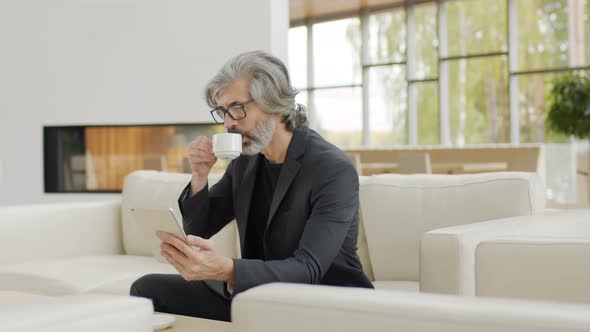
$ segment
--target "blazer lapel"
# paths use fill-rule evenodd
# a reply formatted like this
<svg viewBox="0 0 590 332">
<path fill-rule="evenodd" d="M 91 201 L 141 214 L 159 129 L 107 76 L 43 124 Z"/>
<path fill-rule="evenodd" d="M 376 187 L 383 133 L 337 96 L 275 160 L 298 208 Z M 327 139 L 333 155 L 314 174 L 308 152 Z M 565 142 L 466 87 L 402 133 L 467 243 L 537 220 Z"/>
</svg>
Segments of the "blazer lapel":
<svg viewBox="0 0 590 332">
<path fill-rule="evenodd" d="M 269 211 L 266 228 L 268 228 L 279 206 L 301 167 L 301 164 L 296 160 L 303 155 L 307 138 L 307 128 L 303 129 L 303 130 L 294 132 L 293 136 L 289 145 L 284 163 L 281 169 Z"/>
<path fill-rule="evenodd" d="M 241 252 L 244 252 L 243 244 L 245 243 L 246 232 L 249 214 L 255 181 L 257 176 L 257 172 L 260 156 L 256 155 L 255 157 L 251 158 L 243 175 L 242 182 L 237 197 L 238 201 L 236 215 L 242 217 L 243 222 L 237 222 L 238 227 L 241 247 Z"/>
</svg>

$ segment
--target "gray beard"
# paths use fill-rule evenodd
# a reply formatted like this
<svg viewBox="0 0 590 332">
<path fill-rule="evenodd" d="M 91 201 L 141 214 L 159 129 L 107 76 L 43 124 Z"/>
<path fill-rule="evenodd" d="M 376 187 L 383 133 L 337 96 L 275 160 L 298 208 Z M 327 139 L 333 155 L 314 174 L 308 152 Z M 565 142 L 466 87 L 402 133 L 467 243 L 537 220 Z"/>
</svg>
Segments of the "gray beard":
<svg viewBox="0 0 590 332">
<path fill-rule="evenodd" d="M 242 154 L 249 156 L 251 156 L 261 152 L 270 142 L 276 129 L 276 124 L 269 114 L 266 119 L 258 124 L 252 131 L 248 133 L 248 145 L 244 144 Z"/>
</svg>

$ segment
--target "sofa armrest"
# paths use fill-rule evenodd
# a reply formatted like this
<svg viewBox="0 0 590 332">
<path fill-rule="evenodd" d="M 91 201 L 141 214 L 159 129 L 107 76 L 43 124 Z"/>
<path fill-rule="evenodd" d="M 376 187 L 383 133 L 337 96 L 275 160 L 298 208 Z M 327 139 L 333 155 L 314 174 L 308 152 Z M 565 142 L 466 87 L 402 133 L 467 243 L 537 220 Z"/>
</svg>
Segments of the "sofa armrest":
<svg viewBox="0 0 590 332">
<path fill-rule="evenodd" d="M 35 205 L 9 206 L 0 208 L 0 253 L 0 264 L 18 263 L 31 260 L 92 255 L 109 255 L 122 253 L 121 224 L 120 202 L 112 201 L 100 202 L 62 203 Z"/>
<path fill-rule="evenodd" d="M 7 301 L 3 300 L 0 293 L 0 320 L 3 331 L 19 332 L 32 331 L 59 332 L 90 331 L 112 331 L 149 332 L 153 331 L 152 325 L 153 305 L 148 299 L 124 296 L 100 295 L 95 294 L 20 300 L 14 299 Z"/>
<path fill-rule="evenodd" d="M 269 332 L 332 331 L 347 332 L 370 331 L 397 331 L 420 332 L 445 331 L 510 331 L 529 332 L 542 330 L 546 332 L 569 331 L 584 331 L 590 328 L 589 305 L 544 303 L 540 302 L 491 299 L 405 292 L 383 291 L 367 289 L 294 284 L 278 284 L 274 283 L 257 287 L 236 296 L 232 304 L 232 321 L 237 330 L 244 332 Z"/>
<path fill-rule="evenodd" d="M 495 234 L 502 235 L 517 232 L 524 224 L 532 222 L 528 216 L 523 216 L 482 222 L 438 229 L 427 232 L 422 237 L 420 248 L 420 292 L 460 295 L 474 295 L 474 256 L 475 248 L 479 242 Z"/>
<path fill-rule="evenodd" d="M 541 215 L 514 217 L 439 229 L 428 232 L 423 235 L 421 243 L 420 262 L 420 288 L 422 292 L 442 293 L 460 295 L 476 295 L 475 266 L 475 255 L 476 249 L 480 243 L 508 237 L 523 237 L 536 236 L 555 237 L 590 236 L 590 210 L 566 210 L 568 211 L 548 212 Z"/>
<path fill-rule="evenodd" d="M 590 303 L 590 288 L 588 284 L 590 277 L 590 237 L 541 237 L 529 236 L 525 237 L 508 238 L 482 242 L 477 246 L 475 254 L 475 291 L 477 296 L 485 296 L 588 303 Z M 587 224 L 590 228 L 590 219 Z"/>
</svg>

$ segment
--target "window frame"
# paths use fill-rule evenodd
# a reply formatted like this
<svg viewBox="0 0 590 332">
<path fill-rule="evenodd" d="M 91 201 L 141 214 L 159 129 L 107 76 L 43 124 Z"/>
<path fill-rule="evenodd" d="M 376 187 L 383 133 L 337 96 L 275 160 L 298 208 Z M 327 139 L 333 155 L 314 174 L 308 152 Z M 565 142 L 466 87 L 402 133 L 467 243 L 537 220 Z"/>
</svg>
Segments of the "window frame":
<svg viewBox="0 0 590 332">
<path fill-rule="evenodd" d="M 547 68 L 532 70 L 518 70 L 518 21 L 517 0 L 506 0 L 506 26 L 507 50 L 494 52 L 469 54 L 454 56 L 449 56 L 446 15 L 448 3 L 461 0 L 408 0 L 403 2 L 334 15 L 334 14 L 296 22 L 292 22 L 291 27 L 305 25 L 307 29 L 307 64 L 308 86 L 304 89 L 307 93 L 307 104 L 313 129 L 314 120 L 314 91 L 322 89 L 362 87 L 362 146 L 371 146 L 370 110 L 369 105 L 370 88 L 368 84 L 368 69 L 376 66 L 397 65 L 406 65 L 407 96 L 406 145 L 419 145 L 417 97 L 412 91 L 414 84 L 426 82 L 434 82 L 438 83 L 439 144 L 445 146 L 455 146 L 452 141 L 450 128 L 449 63 L 454 60 L 507 56 L 509 113 L 510 121 L 510 144 L 520 144 L 520 119 L 518 78 L 527 75 L 573 72 L 581 70 L 590 70 L 590 64 L 581 66 L 573 65 L 570 59 L 570 66 L 565 67 Z M 362 76 L 360 84 L 316 87 L 313 81 L 314 68 L 313 53 L 313 24 L 347 18 L 356 17 L 360 19 L 361 35 L 361 56 Z M 367 44 L 369 36 L 368 20 L 371 14 L 391 10 L 405 10 L 406 46 L 405 61 L 398 62 L 368 63 L 369 58 Z M 436 6 L 437 19 L 438 57 L 438 76 L 421 79 L 414 79 L 410 77 L 416 65 L 412 46 L 415 39 L 413 6 L 431 4 Z M 568 24 L 572 21 L 573 10 L 568 10 Z M 569 47 L 569 58 L 573 58 L 574 47 Z M 574 33 L 568 29 L 568 34 Z"/>
</svg>

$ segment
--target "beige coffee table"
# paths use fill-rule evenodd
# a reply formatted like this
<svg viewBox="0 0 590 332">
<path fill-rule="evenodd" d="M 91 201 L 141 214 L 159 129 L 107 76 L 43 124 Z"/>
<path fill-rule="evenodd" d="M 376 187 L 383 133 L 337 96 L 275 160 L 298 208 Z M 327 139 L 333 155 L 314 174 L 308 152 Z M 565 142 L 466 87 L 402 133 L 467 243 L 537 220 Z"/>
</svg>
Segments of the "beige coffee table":
<svg viewBox="0 0 590 332">
<path fill-rule="evenodd" d="M 162 331 L 167 332 L 227 332 L 231 331 L 231 323 L 185 316 L 177 315 L 172 315 L 177 319 L 172 326 Z M 9 291 L 0 291 L 0 303 L 11 303 L 31 301 L 42 298 L 47 298 L 47 296 L 37 295 L 23 292 Z"/>
<path fill-rule="evenodd" d="M 23 292 L 13 291 L 0 291 L 0 303 L 10 303 L 25 302 L 38 299 L 47 298 L 47 296 L 32 294 Z"/>
<path fill-rule="evenodd" d="M 232 324 L 227 322 L 218 321 L 198 318 L 191 317 L 178 315 L 172 315 L 176 317 L 176 320 L 172 327 L 161 331 L 166 332 L 227 332 L 231 331 Z"/>
</svg>

